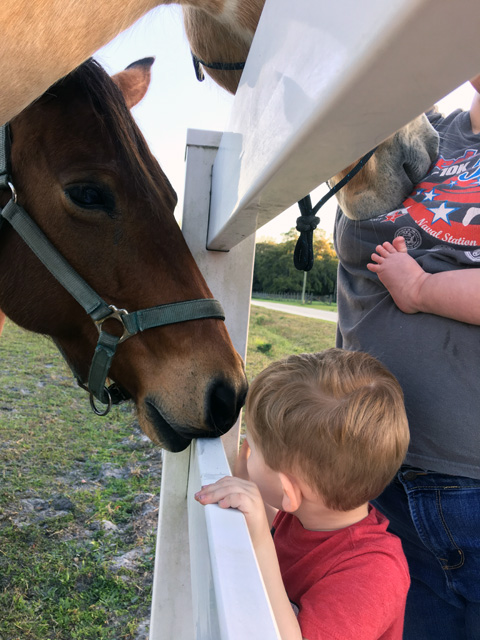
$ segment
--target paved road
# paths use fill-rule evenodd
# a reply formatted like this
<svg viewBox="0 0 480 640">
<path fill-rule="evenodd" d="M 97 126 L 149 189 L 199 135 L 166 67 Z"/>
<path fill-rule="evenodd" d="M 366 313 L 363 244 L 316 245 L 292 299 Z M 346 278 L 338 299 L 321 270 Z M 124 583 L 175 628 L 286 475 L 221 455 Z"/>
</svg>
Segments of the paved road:
<svg viewBox="0 0 480 640">
<path fill-rule="evenodd" d="M 281 303 L 259 301 L 252 299 L 250 304 L 278 311 L 285 313 L 323 320 L 334 322 L 336 323 L 339 315 L 335 312 L 332 312 L 315 309 L 308 306 L 303 307 L 283 304 Z"/>
</svg>

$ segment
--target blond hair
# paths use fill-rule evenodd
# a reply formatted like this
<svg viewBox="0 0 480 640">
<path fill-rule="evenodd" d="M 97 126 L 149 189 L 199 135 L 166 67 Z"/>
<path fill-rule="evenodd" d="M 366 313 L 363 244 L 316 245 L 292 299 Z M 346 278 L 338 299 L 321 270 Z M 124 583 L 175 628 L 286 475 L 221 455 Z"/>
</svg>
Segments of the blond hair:
<svg viewBox="0 0 480 640">
<path fill-rule="evenodd" d="M 353 509 L 378 496 L 392 479 L 404 459 L 409 441 L 409 432 L 402 391 L 396 379 L 377 359 L 365 353 L 330 349 L 319 353 L 294 355 L 270 365 L 255 378 L 250 387 L 246 402 L 246 420 L 249 433 L 271 469 L 299 475 L 324 501 L 328 508 L 345 511 Z"/>
</svg>

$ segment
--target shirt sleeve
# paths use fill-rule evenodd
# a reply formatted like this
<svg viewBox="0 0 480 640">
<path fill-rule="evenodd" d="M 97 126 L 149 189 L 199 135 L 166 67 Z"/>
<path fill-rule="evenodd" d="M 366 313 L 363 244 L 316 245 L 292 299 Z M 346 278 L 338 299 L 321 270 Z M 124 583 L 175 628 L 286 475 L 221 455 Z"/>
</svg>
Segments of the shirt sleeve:
<svg viewBox="0 0 480 640">
<path fill-rule="evenodd" d="M 406 597 L 410 582 L 406 565 L 396 557 L 382 551 L 376 551 L 355 556 L 337 564 L 334 570 L 325 576 L 304 593 L 300 601 L 298 619 L 303 637 L 309 640 L 377 640 L 384 637 L 390 640 L 401 640 Z"/>
</svg>

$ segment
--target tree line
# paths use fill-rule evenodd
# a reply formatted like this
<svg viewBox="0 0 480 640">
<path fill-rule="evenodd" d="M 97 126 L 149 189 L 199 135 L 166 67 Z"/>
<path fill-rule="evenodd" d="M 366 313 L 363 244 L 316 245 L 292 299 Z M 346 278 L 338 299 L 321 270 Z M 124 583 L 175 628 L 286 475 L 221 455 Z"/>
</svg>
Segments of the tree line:
<svg viewBox="0 0 480 640">
<path fill-rule="evenodd" d="M 253 291 L 269 293 L 301 293 L 304 279 L 304 272 L 296 270 L 293 260 L 294 250 L 299 233 L 293 228 L 287 233 L 283 234 L 284 241 L 277 243 L 271 241 L 257 242 L 256 247 L 253 280 Z M 312 270 L 308 272 L 306 282 L 306 292 L 315 296 L 326 296 L 335 294 L 338 262 L 333 244 L 327 237 L 324 230 L 318 229 L 314 233 L 313 247 L 314 251 L 314 264 Z"/>
</svg>

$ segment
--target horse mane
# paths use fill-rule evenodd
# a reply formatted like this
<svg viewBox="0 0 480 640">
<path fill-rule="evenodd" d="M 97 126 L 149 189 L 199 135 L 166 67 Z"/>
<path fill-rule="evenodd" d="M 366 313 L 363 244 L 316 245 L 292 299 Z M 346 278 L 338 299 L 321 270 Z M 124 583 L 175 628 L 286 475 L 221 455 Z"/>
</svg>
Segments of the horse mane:
<svg viewBox="0 0 480 640">
<path fill-rule="evenodd" d="M 134 119 L 126 105 L 122 92 L 100 64 L 91 58 L 53 85 L 44 95 L 50 97 L 54 96 L 59 97 L 64 92 L 70 95 L 83 95 L 104 132 L 111 140 L 119 157 L 128 164 L 128 169 L 137 192 L 147 197 L 148 191 L 152 186 L 163 194 L 163 199 L 169 201 L 173 210 L 177 201 L 176 193 L 165 175 L 152 155 L 144 138 Z M 146 178 L 150 184 L 147 189 Z"/>
</svg>

